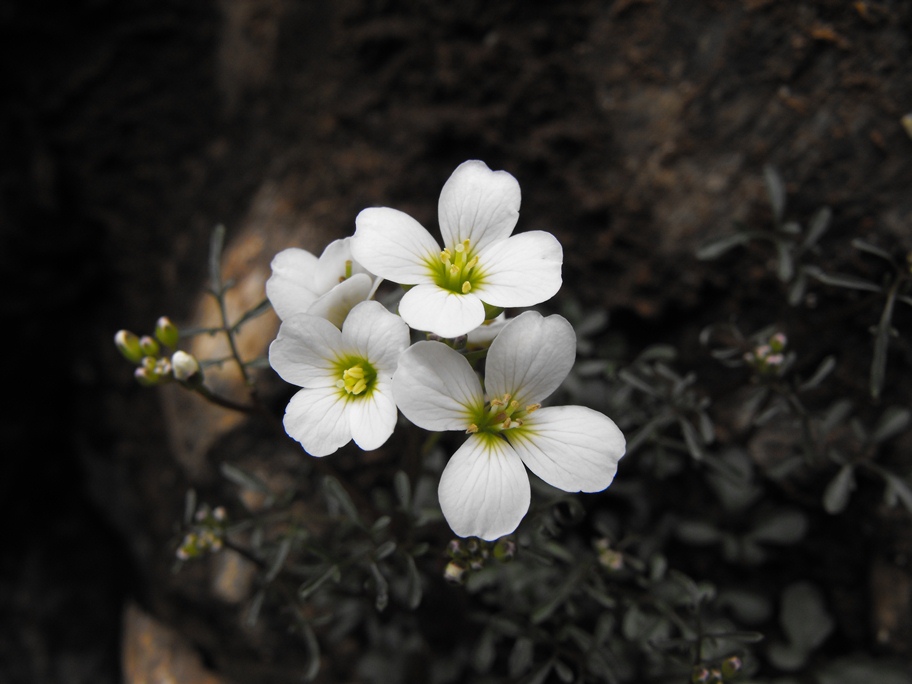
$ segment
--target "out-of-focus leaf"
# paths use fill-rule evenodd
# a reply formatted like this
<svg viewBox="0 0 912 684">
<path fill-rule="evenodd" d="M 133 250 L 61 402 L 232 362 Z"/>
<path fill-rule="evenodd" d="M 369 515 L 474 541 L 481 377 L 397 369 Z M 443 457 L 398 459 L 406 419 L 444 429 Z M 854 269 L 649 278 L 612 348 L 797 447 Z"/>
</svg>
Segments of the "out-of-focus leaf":
<svg viewBox="0 0 912 684">
<path fill-rule="evenodd" d="M 326 476 L 323 481 L 323 488 L 328 497 L 337 504 L 345 516 L 349 518 L 354 523 L 360 526 L 362 525 L 359 513 L 350 496 L 338 480 L 331 476 Z"/>
<path fill-rule="evenodd" d="M 818 387 L 832 372 L 836 365 L 835 357 L 829 355 L 819 364 L 813 375 L 799 386 L 799 391 L 804 391 Z"/>
<path fill-rule="evenodd" d="M 301 586 L 298 590 L 298 598 L 303 602 L 312 595 L 324 584 L 331 579 L 337 583 L 341 576 L 338 566 L 332 565 L 320 575 L 313 578 Z"/>
<path fill-rule="evenodd" d="M 394 475 L 393 483 L 397 498 L 400 506 L 403 511 L 409 510 L 411 506 L 411 485 L 407 474 L 403 470 L 398 470 Z"/>
<path fill-rule="evenodd" d="M 735 247 L 747 243 L 750 239 L 750 235 L 745 233 L 736 233 L 719 238 L 716 238 L 706 242 L 697 249 L 696 255 L 699 260 L 710 260 L 718 258 Z"/>
<path fill-rule="evenodd" d="M 823 502 L 824 509 L 831 514 L 836 514 L 842 512 L 848 504 L 851 494 L 855 487 L 854 466 L 851 464 L 844 464 L 837 473 L 835 477 L 831 480 L 824 491 Z"/>
<path fill-rule="evenodd" d="M 684 419 L 680 419 L 679 422 L 688 451 L 696 461 L 701 461 L 705 458 L 705 453 L 701 439 L 697 431 L 690 422 Z"/>
<path fill-rule="evenodd" d="M 375 595 L 375 606 L 377 610 L 381 612 L 387 607 L 389 599 L 388 588 L 388 582 L 380 570 L 376 563 L 371 562 L 370 568 L 374 581 Z"/>
<path fill-rule="evenodd" d="M 894 505 L 899 500 L 911 514 L 912 512 L 912 489 L 906 481 L 890 471 L 882 470 L 880 471 L 886 482 L 887 486 L 885 494 L 885 499 L 890 506 Z"/>
<path fill-rule="evenodd" d="M 788 245 L 781 242 L 776 242 L 777 258 L 777 276 L 781 282 L 786 283 L 790 281 L 794 273 L 794 262 Z"/>
<path fill-rule="evenodd" d="M 881 416 L 873 430 L 871 436 L 871 440 L 877 443 L 885 441 L 905 431 L 907 427 L 912 419 L 912 412 L 905 408 L 893 406 L 887 408 Z"/>
<path fill-rule="evenodd" d="M 278 546 L 267 571 L 265 578 L 266 582 L 272 582 L 278 575 L 281 571 L 290 552 L 292 541 L 291 537 L 287 536 L 282 538 Z"/>
<path fill-rule="evenodd" d="M 881 258 L 891 263 L 893 262 L 892 256 L 884 250 L 860 238 L 854 238 L 851 242 L 852 246 L 857 249 Z"/>
<path fill-rule="evenodd" d="M 851 401 L 847 399 L 842 399 L 835 402 L 827 411 L 820 423 L 820 429 L 821 437 L 825 437 L 834 429 L 845 421 L 851 412 L 853 405 Z"/>
<path fill-rule="evenodd" d="M 800 670 L 805 664 L 808 658 L 808 652 L 791 644 L 773 643 L 768 650 L 768 657 L 773 664 L 780 669 L 789 672 L 794 672 Z"/>
<path fill-rule="evenodd" d="M 300 624 L 308 655 L 308 664 L 303 675 L 303 682 L 311 682 L 316 678 L 319 672 L 321 664 L 321 656 L 319 644 L 311 626 L 301 619 Z"/>
<path fill-rule="evenodd" d="M 552 663 L 549 661 L 540 668 L 527 680 L 526 684 L 544 684 L 550 673 L 552 668 Z"/>
<path fill-rule="evenodd" d="M 846 274 L 826 273 L 816 267 L 808 266 L 805 270 L 810 276 L 823 283 L 828 285 L 850 289 L 875 292 L 882 292 L 883 288 L 877 284 L 852 275 Z"/>
<path fill-rule="evenodd" d="M 414 559 L 412 555 L 406 553 L 407 581 L 407 604 L 410 609 L 414 610 L 420 605 L 422 598 L 422 580 Z"/>
<path fill-rule="evenodd" d="M 807 532 L 808 524 L 806 516 L 799 509 L 787 509 L 783 508 L 775 511 L 759 519 L 751 531 L 750 535 L 754 540 L 768 543 L 783 544 L 793 544 L 801 540 Z"/>
<path fill-rule="evenodd" d="M 797 582 L 787 587 L 783 593 L 780 620 L 782 626 L 792 645 L 806 652 L 814 650 L 824 642 L 833 630 L 835 626 L 834 620 L 827 611 L 822 593 L 816 586 L 808 582 Z"/>
<path fill-rule="evenodd" d="M 271 501 L 274 497 L 273 493 L 266 483 L 254 475 L 232 464 L 223 461 L 220 465 L 220 473 L 227 479 L 243 488 L 263 494 Z"/>
<path fill-rule="evenodd" d="M 656 396 L 657 394 L 655 389 L 641 378 L 626 369 L 622 369 L 618 371 L 618 377 L 627 384 L 651 396 Z"/>
<path fill-rule="evenodd" d="M 683 541 L 696 545 L 705 545 L 717 543 L 722 539 L 723 535 L 717 528 L 710 524 L 702 521 L 685 521 L 679 521 L 675 528 L 676 536 Z"/>
<path fill-rule="evenodd" d="M 831 225 L 832 211 L 829 207 L 821 207 L 814 215 L 811 220 L 808 228 L 808 232 L 802 245 L 805 250 L 815 245 L 828 229 Z"/>
<path fill-rule="evenodd" d="M 508 668 L 509 674 L 512 679 L 516 679 L 527 672 L 531 666 L 534 648 L 533 641 L 526 637 L 520 637 L 515 641 L 508 660 Z"/>
<path fill-rule="evenodd" d="M 879 398 L 884 383 L 887 359 L 887 350 L 892 327 L 891 323 L 897 288 L 895 284 L 891 289 L 875 333 L 875 341 L 870 380 L 871 395 L 875 399 Z"/>
<path fill-rule="evenodd" d="M 392 540 L 387 540 L 378 547 L 375 552 L 374 555 L 375 560 L 381 560 L 388 557 L 396 550 L 397 546 L 396 542 Z"/>
<path fill-rule="evenodd" d="M 797 306 L 802 300 L 807 288 L 807 279 L 804 268 L 801 268 L 789 287 L 787 295 L 787 300 L 790 306 Z"/>
<path fill-rule="evenodd" d="M 774 219 L 777 224 L 781 223 L 784 215 L 786 200 L 785 186 L 780 174 L 772 165 L 765 165 L 763 170 L 764 182 L 766 186 L 769 197 Z"/>
<path fill-rule="evenodd" d="M 573 670 L 561 660 L 555 660 L 553 664 L 553 668 L 559 679 L 566 684 L 571 684 L 574 680 Z"/>
<path fill-rule="evenodd" d="M 480 673 L 484 673 L 488 672 L 493 664 L 496 654 L 495 643 L 497 635 L 494 630 L 488 628 L 483 629 L 474 650 L 473 657 L 473 665 L 475 670 Z"/>
</svg>

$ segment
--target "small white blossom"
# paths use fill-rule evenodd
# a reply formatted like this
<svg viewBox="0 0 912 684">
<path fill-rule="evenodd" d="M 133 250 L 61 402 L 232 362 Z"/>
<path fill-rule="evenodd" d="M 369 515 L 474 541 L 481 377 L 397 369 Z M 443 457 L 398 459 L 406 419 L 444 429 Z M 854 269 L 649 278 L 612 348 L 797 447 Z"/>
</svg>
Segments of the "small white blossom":
<svg viewBox="0 0 912 684">
<path fill-rule="evenodd" d="M 371 208 L 363 210 L 356 219 L 356 230 L 352 243 L 352 252 L 358 261 L 382 278 L 405 285 L 414 285 L 403 295 L 398 312 L 411 327 L 450 339 L 468 333 L 483 323 L 486 317 L 485 306 L 500 308 L 533 306 L 550 298 L 559 290 L 561 283 L 562 248 L 554 236 L 544 231 L 532 231 L 511 236 L 517 222 L 521 198 L 519 184 L 513 176 L 504 171 L 491 171 L 482 161 L 467 161 L 459 166 L 444 185 L 438 202 L 438 219 L 444 247 L 443 251 L 430 233 L 409 215 L 391 208 Z"/>
<path fill-rule="evenodd" d="M 442 510 L 455 534 L 493 540 L 514 531 L 530 506 L 530 486 L 526 467 L 546 482 L 565 491 L 599 492 L 611 484 L 626 447 L 624 436 L 612 420 L 600 412 L 581 406 L 540 407 L 540 402 L 554 392 L 573 367 L 576 339 L 572 326 L 561 316 L 544 317 L 530 310 L 509 321 L 491 345 L 485 365 L 487 402 L 477 375 L 463 356 L 441 342 L 418 342 L 403 353 L 393 380 L 393 394 L 402 413 L 415 424 L 427 430 L 463 430 L 470 436 L 447 463 L 437 489 Z"/>
<path fill-rule="evenodd" d="M 391 383 L 400 353 L 409 345 L 409 328 L 399 317 L 390 313 L 377 301 L 366 301 L 356 305 L 344 321 L 341 330 L 325 319 L 311 314 L 298 314 L 282 322 L 277 338 L 270 345 L 269 360 L 272 367 L 286 382 L 303 387 L 292 398 L 286 409 L 284 420 L 285 431 L 314 456 L 326 456 L 353 440 L 364 450 L 378 449 L 393 433 L 398 413 L 392 396 Z"/>
<path fill-rule="evenodd" d="M 351 237 L 331 242 L 324 250 L 319 258 L 304 249 L 290 248 L 278 253 L 271 262 L 272 273 L 266 284 L 266 294 L 278 316 L 282 321 L 301 313 L 308 313 L 327 319 L 340 328 L 350 310 L 357 304 L 369 298 L 375 282 L 370 274 L 351 256 Z"/>
</svg>

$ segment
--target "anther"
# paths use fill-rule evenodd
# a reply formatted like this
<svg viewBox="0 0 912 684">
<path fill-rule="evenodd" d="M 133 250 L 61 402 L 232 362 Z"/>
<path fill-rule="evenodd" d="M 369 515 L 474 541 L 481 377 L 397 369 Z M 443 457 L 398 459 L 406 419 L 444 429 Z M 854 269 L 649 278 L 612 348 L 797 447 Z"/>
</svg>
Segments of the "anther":
<svg viewBox="0 0 912 684">
<path fill-rule="evenodd" d="M 472 287 L 471 288 L 471 284 L 469 281 L 465 281 L 462 286 L 461 290 L 463 294 L 466 294 L 471 291 Z"/>
<path fill-rule="evenodd" d="M 472 423 L 466 430 L 466 434 L 473 434 L 478 432 L 479 430 L 478 426 L 476 424 Z"/>
</svg>

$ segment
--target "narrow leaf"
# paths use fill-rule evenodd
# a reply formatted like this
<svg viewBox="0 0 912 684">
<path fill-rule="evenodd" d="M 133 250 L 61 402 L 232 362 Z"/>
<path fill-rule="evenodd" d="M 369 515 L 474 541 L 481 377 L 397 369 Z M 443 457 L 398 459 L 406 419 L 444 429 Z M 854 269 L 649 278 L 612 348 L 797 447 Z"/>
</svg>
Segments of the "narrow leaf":
<svg viewBox="0 0 912 684">
<path fill-rule="evenodd" d="M 348 493 L 337 479 L 331 476 L 326 476 L 323 481 L 323 487 L 325 492 L 331 499 L 337 503 L 344 514 L 354 523 L 361 527 L 362 523 L 356 507 Z"/>
<path fill-rule="evenodd" d="M 840 469 L 837 474 L 826 487 L 823 498 L 824 509 L 831 514 L 837 514 L 845 510 L 850 498 L 851 494 L 855 487 L 854 466 L 851 464 L 845 464 Z"/>
<path fill-rule="evenodd" d="M 851 242 L 852 246 L 857 249 L 878 257 L 883 259 L 891 263 L 893 262 L 892 256 L 886 251 L 860 238 L 854 238 Z"/>
<path fill-rule="evenodd" d="M 410 609 L 414 610 L 420 605 L 422 598 L 422 580 L 413 556 L 406 554 L 407 580 L 407 604 Z"/>
<path fill-rule="evenodd" d="M 820 363 L 815 372 L 810 378 L 799 386 L 799 391 L 804 391 L 816 388 L 827 377 L 831 374 L 836 365 L 835 357 L 829 355 Z"/>
<path fill-rule="evenodd" d="M 884 413 L 880 418 L 871 435 L 871 440 L 877 443 L 885 441 L 905 431 L 912 417 L 912 413 L 907 409 L 893 406 L 886 409 Z"/>
<path fill-rule="evenodd" d="M 750 235 L 745 233 L 735 233 L 735 234 L 713 239 L 705 243 L 697 249 L 696 255 L 699 260 L 712 260 L 718 258 L 735 247 L 747 243 L 750 239 Z"/>
<path fill-rule="evenodd" d="M 785 209 L 786 195 L 784 182 L 776 169 L 770 165 L 765 165 L 763 171 L 764 179 L 773 212 L 774 219 L 777 224 L 781 223 Z"/>
<path fill-rule="evenodd" d="M 370 562 L 370 568 L 374 581 L 376 594 L 375 605 L 376 609 L 381 612 L 387 607 L 389 600 L 388 588 L 389 588 L 388 582 L 380 570 L 376 563 Z"/>
<path fill-rule="evenodd" d="M 324 584 L 331 579 L 338 581 L 340 577 L 339 569 L 337 565 L 332 565 L 320 575 L 310 580 L 298 589 L 298 596 L 301 601 L 304 601 L 312 595 Z"/>
<path fill-rule="evenodd" d="M 864 291 L 882 292 L 883 288 L 877 284 L 852 275 L 846 274 L 826 273 L 815 267 L 808 266 L 805 269 L 808 275 L 825 284 L 833 286 Z"/>
<path fill-rule="evenodd" d="M 809 226 L 808 233 L 802 245 L 802 249 L 807 249 L 815 245 L 831 225 L 832 211 L 829 207 L 822 207 L 816 212 L 812 218 Z"/>
</svg>

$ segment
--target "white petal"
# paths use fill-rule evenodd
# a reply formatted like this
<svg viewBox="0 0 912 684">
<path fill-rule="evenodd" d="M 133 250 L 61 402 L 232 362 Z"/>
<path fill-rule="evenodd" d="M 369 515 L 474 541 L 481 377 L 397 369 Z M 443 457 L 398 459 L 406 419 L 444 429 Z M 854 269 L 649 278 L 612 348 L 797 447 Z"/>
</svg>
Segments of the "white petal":
<svg viewBox="0 0 912 684">
<path fill-rule="evenodd" d="M 558 315 L 543 317 L 536 311 L 526 311 L 509 321 L 490 347 L 485 368 L 485 387 L 490 397 L 500 397 L 507 392 L 522 405 L 541 402 L 556 390 L 573 366 L 576 350 L 576 336 L 572 326 L 566 319 Z"/>
<path fill-rule="evenodd" d="M 309 454 L 320 457 L 333 453 L 353 439 L 348 417 L 345 410 L 345 399 L 340 395 L 341 389 L 332 388 L 302 389 L 293 396 L 286 409 L 283 424 L 288 435 L 298 441 Z"/>
<path fill-rule="evenodd" d="M 557 293 L 562 283 L 562 247 L 554 236 L 544 231 L 531 231 L 516 235 L 494 244 L 479 254 L 479 267 L 484 275 L 483 280 L 473 291 L 485 302 L 491 305 L 505 308 L 533 306 L 549 299 Z"/>
<path fill-rule="evenodd" d="M 453 338 L 471 331 L 483 323 L 485 316 L 484 307 L 480 299 L 471 293 L 465 295 L 453 293 L 434 284 L 419 284 L 405 292 L 399 304 L 399 313 L 409 326 L 417 330 L 428 331 L 445 338 Z"/>
<path fill-rule="evenodd" d="M 579 406 L 545 407 L 529 415 L 520 429 L 506 431 L 508 439 L 527 467 L 540 478 L 551 485 L 568 492 L 596 492 L 607 488 L 614 478 L 619 460 L 625 453 L 626 441 L 620 430 L 612 420 L 603 414 L 588 408 Z"/>
<path fill-rule="evenodd" d="M 496 436 L 477 434 L 471 436 L 448 462 L 441 476 L 438 495 L 442 511 L 452 530 L 461 537 L 475 536 L 492 541 L 515 531 L 530 506 L 530 483 L 520 458 L 504 440 Z"/>
<path fill-rule="evenodd" d="M 484 400 L 480 383 L 476 374 L 464 357 L 444 344 L 436 341 L 423 341 L 415 344 L 404 351 L 400 357 L 398 368 L 393 377 L 393 393 L 396 403 L 406 418 L 421 428 L 434 431 L 453 430 L 466 430 L 477 413 L 483 409 Z"/>
<path fill-rule="evenodd" d="M 482 161 L 465 161 L 454 171 L 442 189 L 438 205 L 438 219 L 444 245 L 449 248 L 468 239 L 475 253 L 495 241 L 504 239 L 511 234 L 517 222 L 521 200 L 520 188 L 516 179 L 505 171 L 491 171 Z"/>
<path fill-rule="evenodd" d="M 382 383 L 365 396 L 350 397 L 346 406 L 352 438 L 359 447 L 366 451 L 375 450 L 384 444 L 393 433 L 397 420 L 397 408 L 392 398 L 390 383 Z"/>
<path fill-rule="evenodd" d="M 373 286 L 371 277 L 364 273 L 359 273 L 339 283 L 322 295 L 308 308 L 307 312 L 328 320 L 340 329 L 349 313 L 355 305 L 366 300 L 370 293 Z"/>
<path fill-rule="evenodd" d="M 269 362 L 273 369 L 287 382 L 304 387 L 322 387 L 333 386 L 338 379 L 335 363 L 338 358 L 337 351 L 341 349 L 342 341 L 342 333 L 333 324 L 322 318 L 307 314 L 299 314 L 281 323 L 277 338 L 271 343 L 269 350 Z"/>
<path fill-rule="evenodd" d="M 441 249 L 430 233 L 409 215 L 391 208 L 368 208 L 360 212 L 356 218 L 356 231 L 351 243 L 352 254 L 358 262 L 371 272 L 396 283 L 412 284 L 430 281 L 433 274 L 428 264 L 439 262 Z"/>
<path fill-rule="evenodd" d="M 284 320 L 298 313 L 304 313 L 316 299 L 318 295 L 313 286 L 314 275 L 318 260 L 316 256 L 302 249 L 288 248 L 276 254 L 271 263 L 272 273 L 265 286 L 267 297 L 280 319 Z"/>
<path fill-rule="evenodd" d="M 318 261 L 314 274 L 314 289 L 321 294 L 327 292 L 339 284 L 345 279 L 357 273 L 366 273 L 366 269 L 353 259 L 351 248 L 351 237 L 335 240 L 325 248 Z"/>
<path fill-rule="evenodd" d="M 345 321 L 342 331 L 342 340 L 346 351 L 351 350 L 369 361 L 379 373 L 391 377 L 395 369 L 400 355 L 410 343 L 410 333 L 407 325 L 400 317 L 387 311 L 383 305 L 376 301 L 366 301 L 355 306 Z"/>
<path fill-rule="evenodd" d="M 492 320 L 487 320 L 480 326 L 469 332 L 467 342 L 469 347 L 489 347 L 498 334 L 502 331 L 507 322 L 506 313 L 502 313 Z"/>
</svg>

